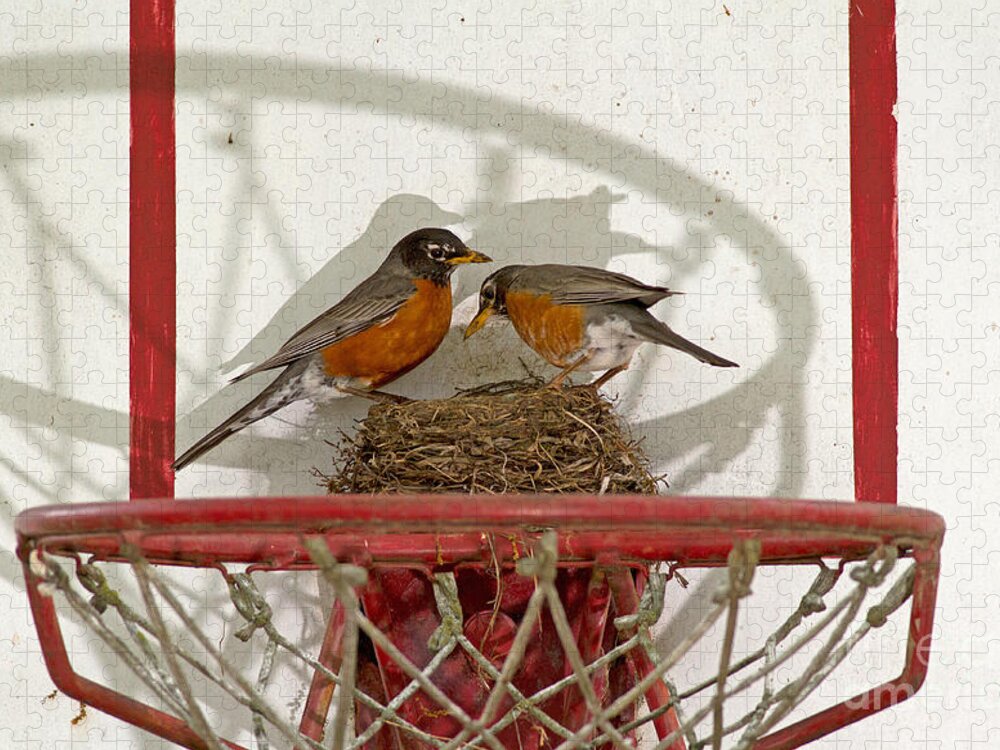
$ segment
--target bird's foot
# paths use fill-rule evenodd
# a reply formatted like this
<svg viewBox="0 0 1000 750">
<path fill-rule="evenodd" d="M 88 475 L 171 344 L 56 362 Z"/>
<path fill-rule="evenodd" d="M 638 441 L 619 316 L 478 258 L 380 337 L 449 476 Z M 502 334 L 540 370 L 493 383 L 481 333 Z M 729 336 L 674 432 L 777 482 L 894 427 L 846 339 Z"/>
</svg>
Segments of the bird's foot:
<svg viewBox="0 0 1000 750">
<path fill-rule="evenodd" d="M 574 361 L 560 371 L 546 386 L 548 388 L 561 389 L 566 378 L 592 357 L 593 353 L 589 351 L 583 354 Z"/>
<path fill-rule="evenodd" d="M 594 391 L 598 390 L 616 375 L 622 372 L 628 368 L 629 363 L 625 363 L 625 364 L 612 368 L 607 371 L 602 375 L 591 383 L 589 385 Z"/>
<path fill-rule="evenodd" d="M 566 373 L 561 373 L 545 384 L 544 388 L 547 389 L 558 390 L 562 390 L 566 377 Z"/>
</svg>

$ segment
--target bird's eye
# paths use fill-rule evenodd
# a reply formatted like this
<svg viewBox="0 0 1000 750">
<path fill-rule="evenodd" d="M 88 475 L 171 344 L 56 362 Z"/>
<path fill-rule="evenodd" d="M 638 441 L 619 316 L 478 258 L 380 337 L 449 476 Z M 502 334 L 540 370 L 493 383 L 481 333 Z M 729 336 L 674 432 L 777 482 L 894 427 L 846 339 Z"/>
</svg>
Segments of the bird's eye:
<svg viewBox="0 0 1000 750">
<path fill-rule="evenodd" d="M 442 260 L 445 256 L 445 252 L 440 248 L 434 248 L 429 251 L 430 257 L 435 260 Z"/>
<path fill-rule="evenodd" d="M 493 287 L 488 287 L 482 290 L 482 296 L 487 300 L 492 300 L 495 293 Z"/>
</svg>

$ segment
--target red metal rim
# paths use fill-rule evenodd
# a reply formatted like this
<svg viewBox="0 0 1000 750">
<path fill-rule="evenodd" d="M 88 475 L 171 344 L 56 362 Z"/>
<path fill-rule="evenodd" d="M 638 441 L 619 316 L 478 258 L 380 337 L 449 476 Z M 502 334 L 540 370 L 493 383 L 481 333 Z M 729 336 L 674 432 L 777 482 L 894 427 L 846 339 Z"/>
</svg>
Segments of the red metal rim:
<svg viewBox="0 0 1000 750">
<path fill-rule="evenodd" d="M 373 560 L 392 565 L 397 553 L 431 566 L 449 556 L 474 561 L 483 552 L 481 529 L 530 536 L 546 525 L 560 529 L 561 553 L 600 564 L 602 552 L 678 560 L 678 551 L 702 550 L 703 558 L 691 564 L 720 564 L 736 537 L 762 538 L 766 555 L 796 549 L 804 557 L 859 555 L 883 541 L 905 547 L 916 560 L 905 663 L 899 676 L 760 740 L 755 747 L 771 750 L 796 747 L 911 697 L 925 680 L 929 656 L 944 523 L 939 515 L 921 510 L 871 504 L 766 499 L 666 498 L 620 496 L 599 498 L 414 497 L 320 497 L 107 503 L 40 508 L 20 514 L 16 524 L 29 595 L 48 667 L 57 686 L 68 695 L 188 747 L 204 746 L 181 721 L 76 674 L 69 660 L 52 598 L 42 594 L 28 558 L 31 550 L 41 547 L 50 552 L 83 551 L 106 539 L 110 556 L 124 540 L 138 543 L 141 549 L 166 553 L 168 563 L 205 565 L 224 560 L 268 561 L 286 543 L 290 550 L 309 534 L 319 533 L 332 543 L 361 545 Z"/>
<path fill-rule="evenodd" d="M 680 560 L 695 566 L 724 563 L 735 536 L 761 539 L 765 563 L 830 557 L 857 558 L 881 543 L 901 544 L 908 548 L 937 548 L 944 533 L 944 519 L 929 511 L 872 504 L 747 498 L 559 497 L 435 496 L 359 496 L 139 501 L 42 507 L 24 512 L 15 520 L 22 556 L 30 546 L 42 544 L 51 552 L 82 552 L 114 557 L 120 548 L 122 535 L 128 535 L 152 561 L 204 565 L 220 562 L 243 562 L 285 567 L 310 564 L 301 542 L 304 535 L 326 534 L 334 551 L 350 557 L 401 564 L 408 560 L 421 564 L 481 560 L 489 548 L 485 533 L 513 535 L 518 540 L 499 552 L 504 559 L 515 555 L 539 529 L 551 527 L 561 531 L 561 555 L 567 560 L 594 560 L 612 549 L 619 558 Z"/>
<path fill-rule="evenodd" d="M 46 506 L 27 510 L 16 518 L 16 532 L 26 538 L 55 533 L 78 533 L 138 530 L 187 530 L 210 524 L 217 530 L 265 525 L 293 527 L 326 522 L 343 526 L 375 524 L 386 530 L 422 526 L 438 529 L 477 530 L 491 525 L 542 524 L 573 528 L 592 528 L 609 525 L 622 529 L 661 528 L 667 524 L 685 528 L 747 528 L 789 532 L 810 529 L 844 534 L 897 533 L 929 540 L 944 534 L 944 520 L 936 513 L 916 508 L 873 506 L 848 502 L 754 498 L 615 496 L 558 496 L 432 495 L 393 496 L 342 495 L 324 496 L 195 499 L 176 502 L 170 499 Z"/>
</svg>

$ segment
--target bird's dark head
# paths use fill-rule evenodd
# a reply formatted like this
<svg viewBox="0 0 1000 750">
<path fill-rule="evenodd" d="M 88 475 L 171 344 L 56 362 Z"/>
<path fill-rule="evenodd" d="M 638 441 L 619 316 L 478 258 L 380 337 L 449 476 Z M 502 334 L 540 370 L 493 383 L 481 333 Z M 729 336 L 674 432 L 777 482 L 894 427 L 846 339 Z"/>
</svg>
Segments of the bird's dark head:
<svg viewBox="0 0 1000 750">
<path fill-rule="evenodd" d="M 490 262 L 491 258 L 470 248 L 451 231 L 438 228 L 423 228 L 410 233 L 400 240 L 392 250 L 392 254 L 398 254 L 404 265 L 418 278 L 428 279 L 442 285 L 447 283 L 454 270 L 461 264 Z"/>
<path fill-rule="evenodd" d="M 525 267 L 521 265 L 509 265 L 498 270 L 486 278 L 482 283 L 479 295 L 479 309 L 476 315 L 466 328 L 464 336 L 467 339 L 481 329 L 492 315 L 507 315 L 506 298 L 507 292 L 514 277 Z"/>
</svg>

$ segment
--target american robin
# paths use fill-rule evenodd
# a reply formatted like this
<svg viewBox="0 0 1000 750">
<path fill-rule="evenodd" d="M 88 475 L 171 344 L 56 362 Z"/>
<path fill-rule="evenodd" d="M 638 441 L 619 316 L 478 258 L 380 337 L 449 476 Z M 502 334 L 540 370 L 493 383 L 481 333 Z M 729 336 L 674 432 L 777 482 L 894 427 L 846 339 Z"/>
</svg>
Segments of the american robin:
<svg viewBox="0 0 1000 750">
<path fill-rule="evenodd" d="M 648 308 L 666 297 L 679 294 L 664 287 L 646 285 L 628 276 L 592 267 L 552 264 L 530 266 L 514 265 L 503 267 L 486 278 L 480 289 L 479 311 L 465 330 L 465 339 L 475 334 L 493 314 L 507 316 L 522 339 L 542 357 L 563 370 L 549 384 L 558 387 L 573 370 L 606 371 L 592 385 L 599 388 L 616 374 L 627 368 L 635 351 L 642 342 L 650 342 L 678 349 L 703 362 L 719 367 L 738 367 L 735 363 L 718 356 L 683 338 L 648 312 Z"/>
<path fill-rule="evenodd" d="M 196 443 L 175 461 L 172 468 L 179 470 L 236 432 L 302 398 L 318 403 L 348 394 L 375 397 L 397 398 L 375 390 L 415 368 L 436 350 L 450 328 L 452 309 L 450 277 L 459 264 L 488 262 L 492 259 L 467 247 L 454 233 L 443 229 L 425 228 L 411 233 L 398 242 L 378 269 L 341 300 L 291 337 L 274 355 L 233 379 L 233 383 L 263 371 L 284 367 L 284 371 L 253 400 Z"/>
</svg>

